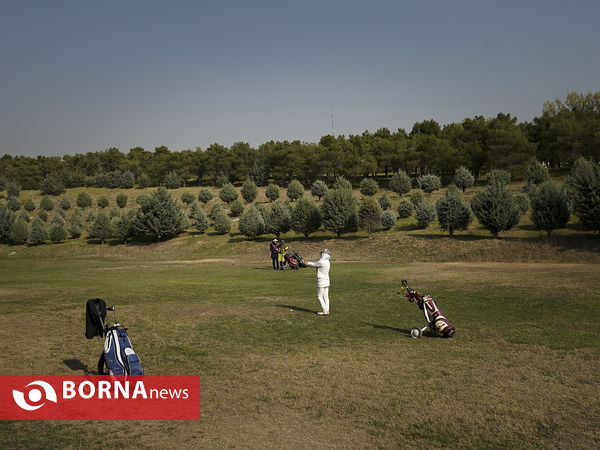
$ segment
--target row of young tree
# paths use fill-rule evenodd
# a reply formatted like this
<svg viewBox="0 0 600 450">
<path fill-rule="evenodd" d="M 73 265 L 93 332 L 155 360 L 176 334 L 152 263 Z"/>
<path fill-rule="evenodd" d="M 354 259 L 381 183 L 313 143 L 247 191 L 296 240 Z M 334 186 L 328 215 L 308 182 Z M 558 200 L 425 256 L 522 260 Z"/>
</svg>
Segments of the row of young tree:
<svg viewBox="0 0 600 450">
<path fill-rule="evenodd" d="M 307 185 L 322 177 L 331 184 L 336 177 L 342 176 L 350 180 L 381 174 L 387 176 L 401 169 L 414 176 L 430 173 L 440 176 L 444 183 L 449 183 L 457 166 L 466 166 L 476 178 L 494 169 L 505 169 L 520 178 L 528 162 L 534 156 L 548 167 L 569 167 L 580 157 L 598 161 L 600 157 L 600 92 L 584 94 L 570 92 L 564 101 L 546 102 L 542 114 L 531 122 L 518 123 L 516 117 L 501 113 L 492 119 L 478 116 L 442 126 L 432 119 L 416 123 L 408 134 L 403 128 L 393 132 L 385 128 L 359 135 L 341 136 L 323 136 L 318 143 L 268 141 L 255 149 L 242 141 L 226 147 L 216 143 L 205 149 L 170 151 L 166 146 L 156 147 L 153 152 L 137 146 L 125 154 L 116 148 L 61 157 L 29 157 L 4 155 L 0 160 L 0 180 L 14 180 L 26 189 L 41 189 L 44 193 L 57 195 L 69 187 L 93 186 L 115 188 L 146 187 L 162 185 L 172 188 L 191 182 L 203 185 L 215 185 L 219 187 L 228 182 L 240 183 L 248 177 L 259 185 L 265 185 L 270 181 L 283 186 L 295 178 Z"/>
<path fill-rule="evenodd" d="M 338 236 L 362 228 L 370 234 L 382 226 L 388 230 L 396 224 L 397 217 L 385 192 L 377 199 L 373 197 L 380 189 L 369 179 L 362 180 L 360 200 L 353 195 L 352 186 L 344 177 L 338 177 L 331 189 L 316 189 L 319 183 L 314 182 L 310 193 L 323 199 L 320 205 L 303 196 L 304 189 L 296 179 L 288 186 L 287 201 L 278 200 L 279 192 L 276 185 L 268 196 L 271 204 L 253 203 L 259 190 L 253 182 L 247 181 L 241 189 L 242 197 L 251 206 L 246 210 L 232 184 L 226 185 L 218 192 L 223 203 L 214 202 L 208 215 L 198 202 L 208 204 L 213 197 L 211 190 L 201 189 L 197 196 L 187 191 L 181 195 L 182 202 L 191 206 L 189 217 L 164 186 L 148 195 L 139 195 L 136 200 L 138 207 L 125 211 L 128 199 L 123 192 L 117 196 L 116 203 L 123 211 L 113 207 L 108 215 L 104 211 L 109 202 L 103 196 L 96 201 L 101 211 L 91 210 L 87 217 L 89 237 L 103 242 L 111 237 L 124 241 L 135 236 L 148 235 L 161 239 L 182 234 L 191 224 L 201 234 L 212 225 L 216 233 L 229 233 L 232 228 L 231 216 L 240 216 L 238 228 L 249 239 L 265 234 L 281 235 L 291 230 L 306 237 L 322 228 Z M 463 188 L 459 169 L 455 174 L 455 182 L 435 204 L 429 202 L 423 189 L 411 190 L 405 173 L 399 172 L 394 175 L 399 195 L 409 193 L 409 200 L 401 200 L 397 207 L 397 215 L 402 218 L 410 217 L 414 212 L 419 227 L 426 228 L 437 218 L 440 227 L 452 236 L 455 230 L 466 230 L 475 217 L 494 237 L 518 224 L 522 216 L 531 208 L 531 219 L 536 227 L 549 233 L 565 226 L 573 212 L 578 216 L 582 224 L 593 231 L 600 231 L 600 166 L 582 158 L 576 162 L 566 183 L 562 188 L 549 179 L 548 169 L 538 162 L 532 162 L 526 170 L 528 182 L 521 192 L 511 192 L 507 186 L 511 176 L 507 171 L 495 170 L 489 174 L 486 188 L 477 190 L 468 206 L 459 187 Z M 48 196 L 40 200 L 38 216 L 33 222 L 30 233 L 26 224 L 36 206 L 30 198 L 17 218 L 8 201 L 0 204 L 0 240 L 9 240 L 15 243 L 52 241 L 61 242 L 68 237 L 64 228 L 66 212 L 71 208 L 71 201 L 65 197 L 60 200 L 49 228 L 44 225 L 55 205 Z M 92 205 L 92 198 L 84 191 L 78 194 L 76 201 L 78 207 L 72 214 L 69 234 L 75 239 L 82 235 L 83 211 Z M 421 187 L 431 188 L 423 179 Z M 229 216 L 222 203 L 230 209 Z"/>
</svg>

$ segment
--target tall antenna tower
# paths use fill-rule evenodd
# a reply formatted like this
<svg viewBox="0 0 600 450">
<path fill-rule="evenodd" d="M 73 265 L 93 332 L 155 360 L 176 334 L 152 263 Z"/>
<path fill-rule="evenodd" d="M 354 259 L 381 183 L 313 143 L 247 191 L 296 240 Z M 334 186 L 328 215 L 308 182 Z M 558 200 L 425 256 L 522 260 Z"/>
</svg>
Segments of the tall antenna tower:
<svg viewBox="0 0 600 450">
<path fill-rule="evenodd" d="M 334 112 L 333 103 L 331 106 L 331 133 L 335 138 L 334 120 Z"/>
</svg>

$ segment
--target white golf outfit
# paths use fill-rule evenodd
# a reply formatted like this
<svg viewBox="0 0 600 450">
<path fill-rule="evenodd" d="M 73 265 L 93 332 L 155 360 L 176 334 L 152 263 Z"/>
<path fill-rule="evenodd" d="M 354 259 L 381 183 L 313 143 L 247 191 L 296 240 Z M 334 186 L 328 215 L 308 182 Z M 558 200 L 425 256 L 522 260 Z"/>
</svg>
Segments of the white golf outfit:
<svg viewBox="0 0 600 450">
<path fill-rule="evenodd" d="M 323 311 L 325 313 L 329 313 L 329 299 L 328 292 L 330 284 L 329 272 L 330 268 L 330 255 L 324 252 L 321 256 L 320 260 L 315 263 L 313 262 L 308 262 L 307 265 L 316 268 L 317 282 L 317 295 Z"/>
</svg>

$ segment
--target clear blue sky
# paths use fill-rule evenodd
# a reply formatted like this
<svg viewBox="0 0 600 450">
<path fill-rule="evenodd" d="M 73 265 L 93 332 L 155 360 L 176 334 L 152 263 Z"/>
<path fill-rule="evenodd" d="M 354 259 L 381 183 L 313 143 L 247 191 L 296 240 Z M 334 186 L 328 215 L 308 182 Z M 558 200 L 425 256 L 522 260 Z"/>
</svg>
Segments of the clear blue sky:
<svg viewBox="0 0 600 450">
<path fill-rule="evenodd" d="M 331 131 L 331 104 L 334 108 L 336 134 L 359 134 L 366 130 L 412 128 L 414 122 L 433 118 L 443 124 L 478 115 L 494 116 L 499 112 L 511 113 L 523 122 L 540 114 L 544 101 L 564 97 L 568 91 L 593 92 L 600 91 L 600 0 L 470 1 L 227 1 L 55 1 L 1 0 L 0 5 L 0 155 L 58 155 L 93 152 L 116 146 L 124 152 L 138 145 L 150 150 L 163 144 L 174 150 L 205 148 L 215 142 L 228 146 L 241 140 L 255 146 L 271 139 L 315 142 Z"/>
</svg>

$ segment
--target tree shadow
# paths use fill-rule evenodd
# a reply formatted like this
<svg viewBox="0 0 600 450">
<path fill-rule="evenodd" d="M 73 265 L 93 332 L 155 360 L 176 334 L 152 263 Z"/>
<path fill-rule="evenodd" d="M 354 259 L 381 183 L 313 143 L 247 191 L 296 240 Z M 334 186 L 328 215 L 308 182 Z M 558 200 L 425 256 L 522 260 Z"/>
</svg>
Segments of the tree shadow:
<svg viewBox="0 0 600 450">
<path fill-rule="evenodd" d="M 67 360 L 64 360 L 63 363 L 73 371 L 82 371 L 86 375 L 98 375 L 99 373 L 95 371 L 90 371 L 87 365 L 86 365 L 79 360 L 77 359 L 71 359 Z"/>
<path fill-rule="evenodd" d="M 385 325 L 374 324 L 366 322 L 361 322 L 362 325 L 367 325 L 377 329 L 382 329 L 389 330 L 408 335 L 409 336 L 411 335 L 411 331 L 406 329 L 393 327 Z"/>
<path fill-rule="evenodd" d="M 311 310 L 301 307 L 290 305 L 278 304 L 276 304 L 273 306 L 289 309 L 296 311 L 309 313 L 311 314 L 315 314 L 318 312 L 315 310 Z"/>
</svg>

